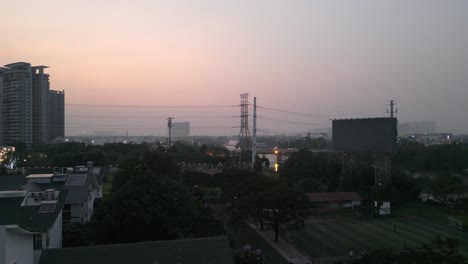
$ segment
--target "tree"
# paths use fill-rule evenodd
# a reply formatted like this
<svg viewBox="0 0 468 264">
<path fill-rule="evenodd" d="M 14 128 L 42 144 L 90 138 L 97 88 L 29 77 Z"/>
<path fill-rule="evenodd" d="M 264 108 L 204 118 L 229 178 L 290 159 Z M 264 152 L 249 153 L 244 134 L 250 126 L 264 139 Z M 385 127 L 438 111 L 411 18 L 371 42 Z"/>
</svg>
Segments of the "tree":
<svg viewBox="0 0 468 264">
<path fill-rule="evenodd" d="M 311 209 L 311 205 L 307 198 L 301 193 L 287 186 L 276 186 L 267 189 L 259 195 L 259 202 L 262 206 L 264 211 L 264 216 L 267 223 L 273 227 L 275 234 L 275 242 L 278 242 L 280 227 L 281 226 L 286 224 L 288 229 L 295 229 L 304 225 L 307 217 L 312 213 Z"/>
<path fill-rule="evenodd" d="M 341 173 L 341 164 L 336 155 L 324 153 L 315 153 L 303 149 L 296 152 L 285 162 L 284 166 L 280 167 L 280 176 L 282 180 L 286 180 L 288 183 L 297 184 L 306 179 L 314 179 L 319 186 L 316 188 L 327 191 L 334 191 L 338 188 L 339 180 Z"/>
<path fill-rule="evenodd" d="M 182 173 L 181 178 L 182 176 L 182 181 L 186 186 L 191 187 L 195 185 L 206 186 L 211 186 L 212 184 L 212 176 L 209 174 L 204 172 L 192 170 L 186 170 Z"/>
<path fill-rule="evenodd" d="M 129 160 L 123 164 L 119 165 L 120 171 L 114 178 L 113 183 L 113 190 L 118 188 L 133 178 L 143 175 L 163 176 L 180 181 L 180 170 L 175 160 L 172 155 L 163 153 L 153 152 L 147 152 L 142 154 L 137 157 Z"/>
<path fill-rule="evenodd" d="M 180 183 L 165 176 L 159 176 L 147 173 L 136 175 L 127 181 L 121 186 L 112 192 L 108 198 L 103 200 L 101 204 L 96 210 L 94 220 L 92 224 L 94 228 L 96 236 L 96 242 L 101 243 L 121 243 L 151 240 L 162 240 L 179 238 L 189 236 L 191 231 L 191 222 L 196 213 L 192 197 L 189 191 Z"/>
<path fill-rule="evenodd" d="M 450 175 L 437 175 L 431 182 L 431 191 L 435 198 L 444 204 L 451 202 L 458 199 L 465 190 L 464 182 L 462 178 Z"/>
<path fill-rule="evenodd" d="M 267 262 L 265 256 L 264 256 L 262 251 L 259 249 L 254 250 L 251 245 L 244 245 L 242 248 L 235 251 L 234 254 L 235 263 L 238 264 L 266 264 Z"/>
<path fill-rule="evenodd" d="M 280 228 L 285 225 L 287 229 L 295 229 L 304 225 L 306 219 L 312 212 L 311 204 L 303 194 L 283 184 L 277 184 L 255 193 L 253 192 L 241 199 L 236 208 L 238 214 L 234 216 L 238 219 L 246 220 L 250 219 L 259 222 L 262 229 L 264 224 L 271 226 L 274 230 L 275 234 L 275 242 L 278 242 Z"/>
</svg>

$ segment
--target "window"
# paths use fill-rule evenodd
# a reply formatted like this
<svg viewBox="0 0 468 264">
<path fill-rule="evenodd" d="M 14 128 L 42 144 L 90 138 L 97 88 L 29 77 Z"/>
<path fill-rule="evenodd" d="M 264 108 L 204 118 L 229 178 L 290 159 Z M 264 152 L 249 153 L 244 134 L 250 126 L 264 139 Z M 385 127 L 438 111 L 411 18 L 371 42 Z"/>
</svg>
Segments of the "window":
<svg viewBox="0 0 468 264">
<path fill-rule="evenodd" d="M 42 234 L 34 234 L 33 237 L 33 246 L 34 250 L 41 250 L 42 248 Z"/>
<path fill-rule="evenodd" d="M 71 221 L 71 208 L 70 204 L 66 204 L 63 208 L 62 213 L 62 219 L 63 223 L 70 223 Z"/>
<path fill-rule="evenodd" d="M 39 209 L 38 212 L 39 213 L 51 213 L 55 211 L 56 205 L 57 204 L 42 204 Z"/>
</svg>

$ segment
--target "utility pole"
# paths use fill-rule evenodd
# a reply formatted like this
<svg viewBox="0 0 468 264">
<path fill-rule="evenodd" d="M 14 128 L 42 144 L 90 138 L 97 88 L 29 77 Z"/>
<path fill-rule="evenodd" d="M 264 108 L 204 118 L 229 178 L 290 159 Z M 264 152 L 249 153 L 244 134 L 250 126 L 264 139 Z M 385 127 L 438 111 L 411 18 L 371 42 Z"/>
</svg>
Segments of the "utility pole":
<svg viewBox="0 0 468 264">
<path fill-rule="evenodd" d="M 254 97 L 253 114 L 253 126 L 252 145 L 252 167 L 254 171 L 255 169 L 256 155 L 257 149 L 256 134 L 257 130 L 257 126 L 256 121 L 257 121 L 256 110 L 256 97 Z"/>
<path fill-rule="evenodd" d="M 393 127 L 395 114 L 399 113 L 398 112 L 398 109 L 394 107 L 396 106 L 395 100 L 390 100 L 390 105 L 389 103 L 390 109 L 391 110 L 387 109 L 387 113 L 391 114 L 390 115 L 390 144 L 391 142 L 390 149 L 391 147 L 390 152 L 392 153 L 395 151 L 394 146 L 392 143 L 394 136 L 397 136 L 395 135 L 394 134 Z"/>
<path fill-rule="evenodd" d="M 394 114 L 398 113 L 398 109 L 396 109 L 396 107 L 394 111 L 394 106 L 396 106 L 395 100 L 390 100 L 390 112 L 387 108 L 387 113 L 390 113 L 390 117 L 393 118 L 394 116 Z"/>
<path fill-rule="evenodd" d="M 172 125 L 172 119 L 173 121 L 174 117 L 168 117 L 167 119 L 168 123 L 167 123 L 169 135 L 169 148 L 172 149 L 171 133 Z"/>
</svg>

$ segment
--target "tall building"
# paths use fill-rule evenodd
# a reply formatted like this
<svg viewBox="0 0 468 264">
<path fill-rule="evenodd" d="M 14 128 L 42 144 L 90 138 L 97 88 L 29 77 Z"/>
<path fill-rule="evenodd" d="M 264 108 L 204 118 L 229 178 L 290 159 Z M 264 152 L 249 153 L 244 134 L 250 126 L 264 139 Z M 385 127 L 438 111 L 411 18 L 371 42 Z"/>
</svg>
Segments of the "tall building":
<svg viewBox="0 0 468 264">
<path fill-rule="evenodd" d="M 31 64 L 22 62 L 5 65 L 5 68 L 1 68 L 0 72 L 3 76 L 3 85 L 2 90 L 3 98 L 2 102 L 3 118 L 2 122 L 3 142 L 4 145 L 10 145 L 21 142 L 29 146 L 32 144 L 32 89 L 32 73 Z"/>
<path fill-rule="evenodd" d="M 33 113 L 32 117 L 33 123 L 33 143 L 37 143 L 46 142 L 49 140 L 48 133 L 48 115 L 49 101 L 48 103 L 50 86 L 49 81 L 49 74 L 44 73 L 44 69 L 49 68 L 46 66 L 34 66 L 36 67 L 31 67 L 33 75 L 33 98 Z"/>
<path fill-rule="evenodd" d="M 190 137 L 190 122 L 173 122 L 172 125 L 172 136 L 174 139 L 181 138 L 185 138 Z"/>
<path fill-rule="evenodd" d="M 64 104 L 65 98 L 64 91 L 58 91 L 50 90 L 49 97 L 49 112 L 48 116 L 49 118 L 49 127 L 48 136 L 49 136 L 48 140 L 51 141 L 63 140 L 65 136 L 64 126 L 65 118 L 64 111 L 65 107 Z"/>
<path fill-rule="evenodd" d="M 14 145 L 18 143 L 23 143 L 27 146 L 49 142 L 50 140 L 64 137 L 64 92 L 50 91 L 49 75 L 44 72 L 47 66 L 36 66 L 32 67 L 30 63 L 22 62 L 17 62 L 0 67 L 0 145 Z"/>
<path fill-rule="evenodd" d="M 2 71 L 5 71 L 6 69 L 2 67 L 0 67 L 0 147 L 3 146 L 3 141 L 4 143 L 3 136 L 3 125 L 4 127 L 3 118 L 3 99 L 4 95 L 3 90 L 3 76 Z"/>
</svg>

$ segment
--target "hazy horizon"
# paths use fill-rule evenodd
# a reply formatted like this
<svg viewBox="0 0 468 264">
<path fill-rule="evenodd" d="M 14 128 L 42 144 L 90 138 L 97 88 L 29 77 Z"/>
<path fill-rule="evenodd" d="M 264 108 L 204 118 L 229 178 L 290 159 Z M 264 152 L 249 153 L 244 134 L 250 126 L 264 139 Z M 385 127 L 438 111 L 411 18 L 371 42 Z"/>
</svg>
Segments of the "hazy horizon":
<svg viewBox="0 0 468 264">
<path fill-rule="evenodd" d="M 134 135 L 166 135 L 166 117 L 175 117 L 175 122 L 191 121 L 193 135 L 238 135 L 239 113 L 240 93 L 250 92 L 250 103 L 256 95 L 259 105 L 308 115 L 291 114 L 258 109 L 260 134 L 305 133 L 311 129 L 331 127 L 331 118 L 372 117 L 385 116 L 388 100 L 396 99 L 399 122 L 436 121 L 439 132 L 468 133 L 468 28 L 468 1 L 404 0 L 372 1 L 281 1 L 277 0 L 189 1 L 67 1 L 50 0 L 46 1 L 11 1 L 2 3 L 4 25 L 0 30 L 0 66 L 19 61 L 48 66 L 52 90 L 65 90 L 66 110 L 66 135 L 76 135 L 102 131 L 112 131 Z M 80 104 L 132 106 L 126 107 L 91 107 Z M 155 106 L 211 106 L 205 108 L 153 107 Z"/>
</svg>

